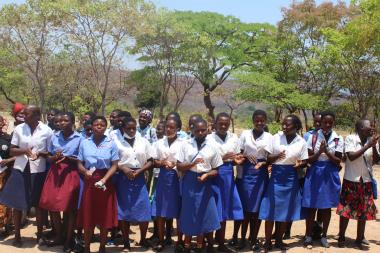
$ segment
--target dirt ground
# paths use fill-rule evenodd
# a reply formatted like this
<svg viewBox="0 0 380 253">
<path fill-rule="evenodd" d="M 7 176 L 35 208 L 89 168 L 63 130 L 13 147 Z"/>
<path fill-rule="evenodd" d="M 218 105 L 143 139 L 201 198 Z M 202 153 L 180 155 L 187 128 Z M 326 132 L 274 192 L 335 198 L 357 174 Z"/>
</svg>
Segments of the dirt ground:
<svg viewBox="0 0 380 253">
<path fill-rule="evenodd" d="M 347 231 L 346 236 L 347 237 L 346 248 L 338 248 L 335 236 L 338 232 L 339 221 L 339 217 L 335 214 L 335 210 L 332 210 L 332 217 L 329 229 L 328 237 L 331 247 L 327 249 L 320 247 L 318 241 L 314 242 L 314 247 L 310 250 L 302 247 L 302 239 L 305 232 L 305 221 L 299 221 L 294 223 L 292 229 L 291 239 L 284 242 L 289 243 L 290 249 L 287 251 L 293 253 L 304 252 L 322 252 L 337 253 L 362 252 L 359 250 L 354 248 L 354 242 L 356 235 L 356 221 L 350 221 Z M 28 252 L 32 253 L 37 252 L 62 252 L 62 247 L 49 248 L 45 246 L 38 247 L 35 243 L 35 235 L 36 229 L 33 219 L 26 228 L 22 230 L 22 235 L 24 239 L 24 243 L 23 248 L 16 248 L 11 245 L 13 240 L 13 235 L 0 242 L 0 253 L 4 253 L 13 252 L 11 253 Z M 365 236 L 372 244 L 365 250 L 369 252 L 376 252 L 380 253 L 380 234 L 378 229 L 380 229 L 380 215 L 378 219 L 367 223 Z M 123 245 L 107 247 L 107 253 L 120 252 Z M 227 222 L 227 229 L 226 238 L 229 239 L 232 235 L 233 222 Z M 137 232 L 131 235 L 131 238 L 137 241 L 139 240 L 139 232 L 137 226 L 133 226 L 132 231 Z M 376 166 L 374 175 L 380 183 L 380 166 Z M 131 246 L 132 248 L 131 252 L 143 252 L 144 250 L 136 246 L 132 242 Z M 92 252 L 98 252 L 99 243 L 92 243 L 91 248 Z M 259 238 L 263 242 L 264 232 L 264 226 L 261 226 Z M 174 252 L 173 247 L 167 247 L 164 252 Z M 376 200 L 377 207 L 379 207 L 380 201 Z M 250 252 L 248 248 L 242 252 Z M 145 252 L 153 252 L 152 250 L 148 250 Z M 151 228 L 153 224 L 151 222 L 150 227 Z M 148 233 L 148 237 L 152 234 Z"/>
</svg>

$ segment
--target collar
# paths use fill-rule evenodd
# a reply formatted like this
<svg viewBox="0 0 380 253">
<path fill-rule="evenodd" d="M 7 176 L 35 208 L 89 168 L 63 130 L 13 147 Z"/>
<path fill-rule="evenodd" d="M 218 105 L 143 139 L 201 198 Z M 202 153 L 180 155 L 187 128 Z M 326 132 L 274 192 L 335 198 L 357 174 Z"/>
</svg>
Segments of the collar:
<svg viewBox="0 0 380 253">
<path fill-rule="evenodd" d="M 211 135 L 207 136 L 206 139 L 210 136 L 212 138 L 216 141 L 223 143 L 226 143 L 232 136 L 232 132 L 231 134 L 228 130 L 224 141 L 221 139 L 219 135 L 215 132 L 211 133 Z"/>
<path fill-rule="evenodd" d="M 66 139 L 68 140 L 75 139 L 73 138 L 81 137 L 81 134 L 76 131 L 72 131 L 74 132 Z M 64 131 L 60 131 L 54 135 L 58 136 L 57 137 L 64 139 L 63 132 Z"/>
<path fill-rule="evenodd" d="M 332 131 L 330 137 L 328 141 L 327 139 L 328 143 L 330 140 L 338 139 L 336 138 L 340 139 L 339 138 L 338 134 L 334 131 Z M 322 129 L 319 129 L 317 132 L 319 137 L 325 139 Z"/>
<path fill-rule="evenodd" d="M 285 143 L 288 145 L 291 145 L 292 144 L 300 141 L 304 139 L 297 133 L 295 138 L 293 139 L 291 143 L 288 144 L 287 140 L 286 139 L 286 135 L 282 132 L 284 131 L 279 131 L 278 133 L 280 137 L 280 138 L 284 138 L 285 139 Z"/>
</svg>

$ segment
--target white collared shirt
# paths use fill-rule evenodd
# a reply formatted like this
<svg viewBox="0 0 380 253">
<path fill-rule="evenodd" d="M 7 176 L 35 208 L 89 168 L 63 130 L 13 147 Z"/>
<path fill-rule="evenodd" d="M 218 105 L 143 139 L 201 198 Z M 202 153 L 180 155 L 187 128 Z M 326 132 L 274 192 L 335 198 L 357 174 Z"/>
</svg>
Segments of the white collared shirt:
<svg viewBox="0 0 380 253">
<path fill-rule="evenodd" d="M 207 140 L 209 141 L 211 145 L 213 145 L 220 156 L 223 157 L 226 153 L 231 152 L 238 154 L 240 153 L 240 145 L 239 140 L 236 134 L 229 132 L 228 131 L 224 141 L 214 132 L 207 136 Z"/>
<path fill-rule="evenodd" d="M 14 130 L 11 142 L 11 144 L 23 149 L 30 148 L 34 153 L 39 152 L 47 152 L 49 144 L 53 135 L 51 128 L 41 122 L 39 122 L 36 128 L 32 134 L 30 127 L 25 123 L 18 125 Z M 38 173 L 46 171 L 46 159 L 43 157 L 38 157 L 35 161 L 30 160 L 26 155 L 17 156 L 14 164 L 14 168 L 23 171 L 29 160 L 30 170 L 31 173 Z"/>
<path fill-rule="evenodd" d="M 283 151 L 285 151 L 285 158 L 280 160 L 275 161 L 274 164 L 283 165 L 294 165 L 297 160 L 304 160 L 308 159 L 308 153 L 306 141 L 299 135 L 297 134 L 290 144 L 288 144 L 285 134 L 283 132 L 279 132 L 273 136 L 272 147 L 272 154 L 278 154 Z"/>
<path fill-rule="evenodd" d="M 364 182 L 372 182 L 369 174 L 368 169 L 372 172 L 373 158 L 373 149 L 369 147 L 362 156 L 352 161 L 347 158 L 345 164 L 345 168 L 344 179 L 348 180 L 352 182 L 360 182 L 360 178 L 362 178 Z M 359 151 L 363 147 L 361 143 L 360 137 L 356 134 L 351 134 L 346 137 L 345 142 L 344 151 L 346 153 Z M 379 150 L 379 144 L 378 143 L 376 147 L 378 152 Z M 366 143 L 370 140 L 368 139 Z M 364 159 L 365 156 L 366 162 Z"/>
<path fill-rule="evenodd" d="M 319 151 L 321 143 L 324 139 L 326 142 L 326 150 L 331 154 L 335 154 L 335 152 L 338 152 L 343 153 L 344 146 L 344 142 L 342 136 L 340 136 L 334 131 L 333 130 L 331 134 L 328 141 L 326 141 L 322 129 L 319 129 L 317 132 L 316 139 L 314 147 L 314 151 L 313 148 L 313 138 L 314 134 L 312 134 L 308 137 L 307 144 L 307 148 L 315 153 Z M 318 161 L 328 161 L 329 159 L 325 152 L 323 153 L 319 156 Z"/>
<path fill-rule="evenodd" d="M 199 158 L 203 158 L 205 163 L 198 164 L 191 169 L 191 171 L 199 173 L 208 172 L 215 168 L 222 166 L 223 162 L 221 157 L 211 143 L 206 139 L 202 144 L 199 151 L 197 145 L 195 138 L 185 141 L 181 147 L 180 152 L 177 153 L 176 158 L 180 163 L 185 162 L 190 163 Z"/>
<path fill-rule="evenodd" d="M 119 150 L 119 158 L 118 166 L 125 165 L 131 168 L 141 168 L 149 159 L 154 157 L 154 151 L 149 141 L 139 135 L 136 135 L 134 142 L 132 147 L 125 139 L 119 130 L 114 130 L 111 135 L 111 137 L 114 141 Z"/>
<path fill-rule="evenodd" d="M 240 149 L 243 150 L 243 154 L 247 156 L 253 156 L 257 158 L 258 159 L 262 159 L 266 160 L 267 158 L 268 152 L 269 154 L 272 150 L 272 140 L 273 136 L 269 133 L 267 132 L 263 132 L 255 141 L 252 130 L 246 130 L 244 131 L 243 131 L 240 137 Z"/>
<path fill-rule="evenodd" d="M 158 160 L 162 160 L 166 159 L 171 162 L 176 163 L 177 161 L 177 154 L 181 149 L 182 146 L 186 141 L 177 137 L 175 141 L 169 146 L 168 140 L 166 136 L 164 136 L 164 137 L 153 144 L 153 146 L 155 149 L 155 154 L 154 158 Z M 176 166 L 172 169 L 177 170 Z"/>
</svg>

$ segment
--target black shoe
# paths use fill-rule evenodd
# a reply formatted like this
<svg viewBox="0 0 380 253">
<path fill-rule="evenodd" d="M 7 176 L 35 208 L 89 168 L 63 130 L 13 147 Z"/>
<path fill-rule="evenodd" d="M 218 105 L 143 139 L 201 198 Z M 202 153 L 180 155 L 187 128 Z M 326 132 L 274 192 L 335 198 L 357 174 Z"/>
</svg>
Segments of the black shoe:
<svg viewBox="0 0 380 253">
<path fill-rule="evenodd" d="M 173 240 L 171 238 L 167 238 L 164 240 L 164 244 L 165 246 L 169 246 L 173 244 Z"/>
<path fill-rule="evenodd" d="M 288 245 L 282 242 L 276 242 L 274 246 L 276 248 L 282 250 L 280 251 L 285 251 L 289 249 Z"/>
<path fill-rule="evenodd" d="M 256 242 L 252 242 L 251 247 L 252 251 L 259 251 L 260 249 L 260 244 L 258 240 L 254 241 Z"/>
<path fill-rule="evenodd" d="M 291 238 L 290 233 L 290 231 L 288 231 L 284 233 L 283 240 L 289 240 Z"/>
<path fill-rule="evenodd" d="M 359 250 L 363 250 L 364 248 L 363 243 L 362 245 L 362 240 L 360 240 L 356 239 L 354 244 L 356 249 L 357 247 Z"/>
<path fill-rule="evenodd" d="M 229 246 L 236 247 L 238 244 L 238 238 L 237 237 L 233 237 L 228 243 Z"/>
<path fill-rule="evenodd" d="M 219 247 L 218 245 L 217 251 L 222 252 L 229 253 L 233 253 L 234 251 L 230 249 L 226 246 L 224 245 L 220 245 Z"/>
<path fill-rule="evenodd" d="M 125 242 L 124 243 L 124 244 L 122 252 L 129 252 L 131 249 L 129 241 Z"/>
<path fill-rule="evenodd" d="M 142 247 L 146 249 L 149 249 L 151 246 L 147 240 L 143 240 L 141 241 L 136 245 Z"/>
<path fill-rule="evenodd" d="M 345 246 L 345 237 L 339 237 L 338 242 L 338 247 L 340 248 L 344 248 Z"/>
<path fill-rule="evenodd" d="M 273 248 L 272 243 L 271 242 L 267 243 L 267 241 L 264 245 L 264 252 L 268 252 L 272 250 Z"/>
<path fill-rule="evenodd" d="M 177 241 L 177 244 L 176 244 L 174 252 L 177 253 L 181 253 L 185 252 L 185 250 L 184 246 L 182 242 L 178 243 Z"/>
<path fill-rule="evenodd" d="M 236 248 L 236 249 L 241 250 L 243 250 L 246 246 L 247 244 L 246 239 L 241 239 L 239 243 Z"/>
<path fill-rule="evenodd" d="M 73 250 L 74 253 L 83 253 L 84 251 L 84 246 L 80 243 L 75 243 Z"/>
<path fill-rule="evenodd" d="M 69 252 L 73 251 L 75 244 L 74 240 L 72 240 L 68 243 L 65 243 L 63 249 L 64 252 L 67 253 L 71 253 Z"/>
<path fill-rule="evenodd" d="M 161 242 L 157 244 L 157 245 L 153 247 L 153 250 L 156 252 L 160 252 L 164 250 L 165 246 L 164 247 L 164 242 Z"/>
<path fill-rule="evenodd" d="M 16 239 L 12 242 L 12 246 L 19 248 L 22 248 L 23 244 L 22 240 L 20 239 L 22 238 L 14 238 Z"/>
</svg>

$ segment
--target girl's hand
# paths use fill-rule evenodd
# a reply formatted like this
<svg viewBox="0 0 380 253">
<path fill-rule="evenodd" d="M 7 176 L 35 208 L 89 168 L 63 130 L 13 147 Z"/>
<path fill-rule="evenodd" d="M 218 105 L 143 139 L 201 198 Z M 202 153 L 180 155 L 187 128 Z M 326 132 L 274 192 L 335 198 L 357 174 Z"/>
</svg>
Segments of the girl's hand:
<svg viewBox="0 0 380 253">
<path fill-rule="evenodd" d="M 205 173 L 200 176 L 198 176 L 198 181 L 203 182 L 205 182 L 207 180 L 208 176 L 208 175 L 209 174 Z"/>
<path fill-rule="evenodd" d="M 85 175 L 85 179 L 87 179 L 87 180 L 91 178 L 93 173 L 93 171 L 88 170 L 86 171 L 84 177 Z"/>
<path fill-rule="evenodd" d="M 266 162 L 260 162 L 255 165 L 255 169 L 257 169 L 257 170 L 264 166 L 265 164 L 266 166 Z"/>
</svg>

